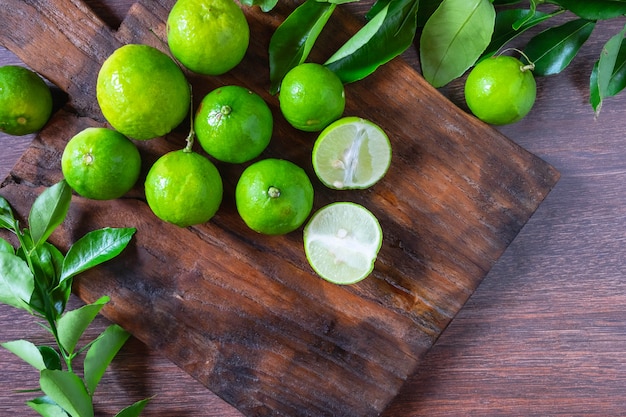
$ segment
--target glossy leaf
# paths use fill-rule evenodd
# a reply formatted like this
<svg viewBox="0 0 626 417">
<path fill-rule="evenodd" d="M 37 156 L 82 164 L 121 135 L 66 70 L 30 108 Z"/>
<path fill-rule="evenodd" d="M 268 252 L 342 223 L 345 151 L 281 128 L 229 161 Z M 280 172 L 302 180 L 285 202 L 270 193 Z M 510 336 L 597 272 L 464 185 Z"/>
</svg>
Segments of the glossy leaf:
<svg viewBox="0 0 626 417">
<path fill-rule="evenodd" d="M 120 254 L 123 249 L 127 246 L 136 230 L 133 228 L 102 228 L 88 233 L 73 244 L 66 255 L 63 264 L 60 283 L 78 274 L 96 266 L 113 258 Z"/>
<path fill-rule="evenodd" d="M 118 413 L 117 413 L 115 417 L 138 417 L 141 413 L 147 404 L 151 400 L 148 398 L 139 401 L 125 408 Z"/>
<path fill-rule="evenodd" d="M 131 335 L 119 326 L 114 324 L 106 328 L 90 347 L 84 361 L 84 373 L 85 383 L 89 392 L 93 395 L 101 379 L 110 363 Z"/>
<path fill-rule="evenodd" d="M 350 83 L 364 78 L 371 74 L 379 67 L 404 52 L 413 42 L 417 27 L 417 20 L 418 0 L 392 0 L 382 9 L 360 30 L 355 34 L 324 63 L 327 67 L 340 77 L 343 83 Z"/>
<path fill-rule="evenodd" d="M 571 62 L 577 54 L 581 47 L 587 40 L 591 34 L 595 26 L 595 22 L 582 19 L 575 19 L 558 26 L 550 28 L 538 34 L 529 41 L 524 51 L 530 61 L 535 64 L 534 74 L 538 76 L 544 76 L 557 74 L 564 70 Z"/>
<path fill-rule="evenodd" d="M 57 370 L 62 370 L 62 365 L 61 358 L 58 352 L 54 349 L 50 347 L 46 346 L 38 346 L 38 349 L 44 361 L 45 367 L 46 369 Z"/>
<path fill-rule="evenodd" d="M 551 3 L 557 4 L 584 19 L 593 20 L 604 20 L 619 17 L 626 14 L 626 1 L 620 0 L 550 0 Z"/>
<path fill-rule="evenodd" d="M 527 9 L 508 9 L 497 13 L 495 21 L 495 26 L 491 41 L 489 45 L 481 56 L 481 60 L 494 55 L 504 46 L 509 42 L 529 29 L 546 20 L 554 15 Z M 523 20 L 523 24 L 514 28 L 514 25 Z"/>
<path fill-rule="evenodd" d="M 490 43 L 495 23 L 495 8 L 488 0 L 444 0 L 430 18 L 424 27 L 420 41 L 420 57 L 423 75 L 427 81 L 436 87 L 441 87 L 461 75 L 474 64 Z"/>
<path fill-rule="evenodd" d="M 17 308 L 26 310 L 30 312 L 31 309 L 28 303 L 33 292 L 35 284 L 34 277 L 26 262 L 16 255 L 4 252 L 0 252 L 0 302 Z"/>
<path fill-rule="evenodd" d="M 46 240 L 50 235 L 64 220 L 68 212 L 71 200 L 71 189 L 64 179 L 58 183 L 44 190 L 37 198 L 33 204 L 29 216 L 29 224 L 32 241 L 36 247 Z"/>
<path fill-rule="evenodd" d="M 278 0 L 241 0 L 241 3 L 247 6 L 259 6 L 262 11 L 264 12 L 268 12 L 272 10 L 276 5 L 278 2 Z"/>
<path fill-rule="evenodd" d="M 2 238 L 0 238 L 0 252 L 11 254 L 15 254 L 15 251 L 11 243 L 6 240 Z"/>
<path fill-rule="evenodd" d="M 279 90 L 281 81 L 289 70 L 302 63 L 306 60 L 316 40 L 336 7 L 336 4 L 314 0 L 307 0 L 297 8 L 280 24 L 270 39 L 269 52 L 270 82 L 271 82 L 270 91 L 273 95 Z"/>
<path fill-rule="evenodd" d="M 68 415 L 63 409 L 48 397 L 44 396 L 45 397 L 40 397 L 27 402 L 25 403 L 44 417 L 67 417 Z"/>
<path fill-rule="evenodd" d="M 73 417 L 93 417 L 94 413 L 92 401 L 81 379 L 76 375 L 67 371 L 51 370 L 45 369 L 41 371 L 40 380 L 40 385 L 43 392 Z"/>
<path fill-rule="evenodd" d="M 72 354 L 81 336 L 91 323 L 105 304 L 111 299 L 107 295 L 92 303 L 77 309 L 69 311 L 60 318 L 57 323 L 57 330 L 59 339 L 62 347 L 68 354 Z"/>
<path fill-rule="evenodd" d="M 4 197 L 0 196 L 0 228 L 4 228 L 8 229 L 13 230 L 16 222 L 11 208 L 8 202 Z"/>
<path fill-rule="evenodd" d="M 24 340 L 17 340 L 9 342 L 2 343 L 2 347 L 8 350 L 32 366 L 39 371 L 47 368 L 43 357 L 39 349 L 31 342 Z"/>
<path fill-rule="evenodd" d="M 616 94 L 624 88 L 624 68 L 626 59 L 624 49 L 624 38 L 626 35 L 626 25 L 620 32 L 607 41 L 603 47 L 599 59 L 594 66 L 590 80 L 590 102 L 596 114 L 599 114 L 604 99 Z"/>
</svg>

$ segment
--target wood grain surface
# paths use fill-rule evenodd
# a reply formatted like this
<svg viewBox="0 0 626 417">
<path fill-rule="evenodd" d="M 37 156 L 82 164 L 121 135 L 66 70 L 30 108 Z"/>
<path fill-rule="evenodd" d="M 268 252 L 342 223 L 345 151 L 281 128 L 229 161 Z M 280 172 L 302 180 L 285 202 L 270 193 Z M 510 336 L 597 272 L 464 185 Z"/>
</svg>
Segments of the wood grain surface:
<svg viewBox="0 0 626 417">
<path fill-rule="evenodd" d="M 571 70 L 560 76 L 539 80 L 540 93 L 537 105 L 529 117 L 520 123 L 500 129 L 509 137 L 554 164 L 563 174 L 561 181 L 487 276 L 482 285 L 448 327 L 420 365 L 420 372 L 412 378 L 384 415 L 620 415 L 624 412 L 621 396 L 626 366 L 623 356 L 625 335 L 623 330 L 625 295 L 622 279 L 624 269 L 624 164 L 622 111 L 625 103 L 621 97 L 608 101 L 599 120 L 595 120 L 587 104 L 586 77 L 600 46 L 620 25 L 607 25 L 598 30 Z M 133 339 L 126 347 L 101 388 L 98 409 L 102 415 L 113 415 L 115 409 L 147 395 L 158 394 L 145 415 L 172 416 L 239 416 L 239 412 L 209 392 L 168 361 L 155 349 Z M 29 397 L 12 394 L 11 388 L 27 387 L 35 376 L 7 353 L 0 352 L 3 369 L 0 409 L 4 414 L 28 415 L 20 401 Z M 29 329 L 29 319 L 9 309 L 0 308 L 0 320 L 16 324 L 0 327 L 3 341 L 20 337 L 44 337 L 38 329 Z M 2 137 L 3 149 L 0 159 L 6 172 L 29 145 L 29 138 Z M 119 22 L 129 6 L 127 1 L 91 2 L 111 23 Z M 461 107 L 458 85 L 443 91 Z M 1 56 L 3 64 L 19 60 L 5 50 Z M 104 327 L 106 320 L 101 318 L 97 324 Z"/>
</svg>

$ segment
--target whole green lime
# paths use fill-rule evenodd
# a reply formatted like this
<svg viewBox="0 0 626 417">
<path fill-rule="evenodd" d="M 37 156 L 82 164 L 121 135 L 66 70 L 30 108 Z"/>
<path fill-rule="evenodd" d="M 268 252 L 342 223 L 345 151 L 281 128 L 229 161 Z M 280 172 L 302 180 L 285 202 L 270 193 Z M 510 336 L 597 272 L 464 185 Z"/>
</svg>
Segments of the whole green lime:
<svg viewBox="0 0 626 417">
<path fill-rule="evenodd" d="M 272 136 L 273 126 L 273 118 L 272 113 L 265 101 L 257 94 L 245 88 L 233 85 L 218 88 L 212 91 L 203 98 L 197 111 L 194 122 L 194 127 L 198 141 L 204 150 L 210 155 L 221 161 L 232 163 L 243 163 L 259 156 L 268 145 Z"/>
<path fill-rule="evenodd" d="M 213 217 L 219 208 L 223 195 L 223 184 L 219 171 L 212 162 L 205 157 L 197 153 L 184 150 L 177 150 L 165 154 L 156 161 L 148 172 L 145 182 L 145 192 L 148 205 L 155 215 L 165 221 L 183 227 L 205 223 Z"/>
<path fill-rule="evenodd" d="M 198 73 L 208 75 L 220 75 L 235 67 L 243 58 L 248 48 L 250 31 L 246 18 L 240 7 L 232 0 L 178 0 L 170 11 L 167 21 L 167 41 L 173 55 L 187 68 Z"/>
<path fill-rule="evenodd" d="M 72 137 L 65 147 L 61 160 L 62 173 L 70 187 L 83 197 L 99 200 L 106 200 L 118 198 L 127 193 L 135 184 L 139 176 L 141 167 L 141 158 L 138 150 L 134 143 L 117 131 L 105 128 L 94 127 L 85 129 Z"/>
<path fill-rule="evenodd" d="M 320 131 L 329 124 L 342 116 L 345 108 L 345 93 L 343 84 L 336 74 L 324 66 L 316 63 L 304 63 L 293 68 L 286 74 L 281 83 L 279 98 L 280 108 L 284 117 L 293 127 L 305 131 Z"/>
<path fill-rule="evenodd" d="M 285 160 L 269 158 L 256 162 L 244 170 L 236 186 L 235 195 L 237 209 L 241 217 L 250 228 L 260 233 L 271 235 L 279 235 L 289 233 L 302 225 L 312 210 L 314 193 L 312 185 L 305 171 L 293 163 Z"/>
<path fill-rule="evenodd" d="M 501 55 L 485 59 L 477 64 L 468 75 L 465 85 L 465 97 L 468 107 L 475 116 L 487 123 L 495 125 L 502 125 L 517 122 L 527 115 L 533 107 L 536 96 L 536 84 L 532 71 L 532 66 L 526 66 L 516 58 L 504 55 Z"/>
<path fill-rule="evenodd" d="M 97 99 L 104 116 L 114 129 L 133 139 L 146 140 L 165 135 L 179 125 L 189 112 L 191 96 L 190 87 L 182 71 L 170 57 L 157 49 L 147 45 L 129 44 L 119 48 L 105 60 L 99 72 L 97 80 Z"/>
<path fill-rule="evenodd" d="M 0 68 L 0 130 L 10 135 L 21 136 L 39 131 L 47 122 L 51 114 L 53 102 L 50 90 L 44 81 L 34 72 L 21 66 L 7 65 Z"/>
</svg>

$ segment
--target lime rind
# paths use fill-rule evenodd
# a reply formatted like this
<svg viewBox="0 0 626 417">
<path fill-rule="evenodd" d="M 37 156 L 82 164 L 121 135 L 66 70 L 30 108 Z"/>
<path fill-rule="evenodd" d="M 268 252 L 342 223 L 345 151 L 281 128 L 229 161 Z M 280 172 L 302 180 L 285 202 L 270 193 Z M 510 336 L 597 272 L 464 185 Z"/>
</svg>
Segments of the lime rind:
<svg viewBox="0 0 626 417">
<path fill-rule="evenodd" d="M 346 285 L 357 283 L 371 274 L 380 249 L 382 244 L 382 229 L 376 217 L 368 210 L 359 204 L 348 202 L 336 202 L 328 205 L 317 211 L 311 218 L 304 229 L 304 247 L 307 260 L 315 272 L 323 278 L 335 284 Z"/>
<path fill-rule="evenodd" d="M 384 130 L 371 121 L 357 117 L 345 117 L 334 122 L 321 132 L 313 148 L 312 159 L 314 169 L 317 176 L 325 186 L 335 189 L 362 189 L 369 188 L 382 179 L 387 172 L 391 162 L 392 151 L 390 141 Z"/>
</svg>

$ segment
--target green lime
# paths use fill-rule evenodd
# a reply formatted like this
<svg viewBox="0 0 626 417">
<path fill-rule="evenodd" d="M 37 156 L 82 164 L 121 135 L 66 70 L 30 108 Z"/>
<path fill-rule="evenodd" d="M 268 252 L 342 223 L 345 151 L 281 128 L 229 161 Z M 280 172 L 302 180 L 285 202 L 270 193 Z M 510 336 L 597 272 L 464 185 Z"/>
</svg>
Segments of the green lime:
<svg viewBox="0 0 626 417">
<path fill-rule="evenodd" d="M 50 90 L 44 81 L 34 72 L 21 66 L 7 65 L 0 68 L 0 130 L 10 135 L 21 136 L 39 131 L 46 123 L 51 115 L 53 102 Z"/>
<path fill-rule="evenodd" d="M 156 161 L 148 172 L 145 182 L 145 192 L 148 205 L 156 216 L 165 221 L 183 227 L 205 223 L 213 217 L 219 208 L 223 195 L 223 183 L 219 172 L 212 162 L 200 154 L 183 150 L 177 150 L 165 154 Z"/>
<path fill-rule="evenodd" d="M 220 75 L 235 67 L 243 58 L 247 50 L 249 42 L 249 25 L 241 8 L 232 0 L 178 0 L 170 11 L 167 21 L 167 41 L 173 55 L 187 68 L 198 73 L 208 75 Z"/>
<path fill-rule="evenodd" d="M 272 113 L 265 101 L 258 95 L 245 88 L 233 85 L 218 88 L 205 96 L 201 102 L 195 116 L 194 127 L 198 141 L 204 150 L 210 155 L 221 161 L 233 163 L 243 163 L 259 156 L 269 143 L 272 135 L 273 127 L 273 120 Z"/>
<path fill-rule="evenodd" d="M 336 74 L 324 66 L 316 63 L 304 63 L 293 68 L 285 76 L 281 84 L 279 98 L 280 108 L 285 118 L 293 127 L 305 131 L 319 131 L 335 120 L 342 116 L 345 106 L 345 95 L 343 83 Z"/>
<path fill-rule="evenodd" d="M 336 202 L 328 205 L 315 212 L 304 228 L 304 248 L 307 259 L 314 271 L 324 279 L 337 284 L 352 284 L 360 281 L 368 276 L 373 271 L 375 262 L 382 244 L 382 229 L 376 217 L 368 210 L 362 206 L 351 202 Z"/>
<path fill-rule="evenodd" d="M 80 195 L 87 198 L 99 200 L 106 200 L 118 198 L 127 193 L 135 184 L 139 176 L 141 167 L 141 158 L 136 145 L 119 132 L 107 128 L 93 127 L 84 130 L 72 137 L 65 147 L 61 160 L 62 172 L 68 184 Z"/>
<path fill-rule="evenodd" d="M 260 233 L 272 235 L 286 234 L 300 227 L 309 215 L 312 209 L 314 191 L 311 183 L 305 171 L 293 163 L 285 160 L 269 158 L 256 162 L 244 170 L 236 186 L 235 195 L 237 208 L 241 217 L 250 228 Z"/>
<path fill-rule="evenodd" d="M 97 78 L 97 99 L 104 116 L 114 129 L 133 139 L 146 140 L 165 135 L 178 126 L 189 112 L 191 96 L 190 87 L 182 71 L 170 57 L 157 49 L 147 45 L 128 44 L 119 48 L 103 63 Z"/>
<path fill-rule="evenodd" d="M 386 173 L 390 165 L 392 156 L 391 145 L 387 135 L 379 126 L 368 120 L 357 117 L 345 117 L 332 123 L 322 131 L 315 143 L 312 154 L 313 166 L 317 176 L 326 186 L 336 189 L 362 189 L 370 187 L 381 179 Z"/>
<path fill-rule="evenodd" d="M 502 125 L 517 122 L 527 115 L 532 108 L 536 97 L 536 83 L 530 67 L 525 66 L 522 62 L 511 56 L 501 55 L 485 59 L 477 64 L 468 75 L 465 85 L 465 97 L 467 105 L 475 116 L 487 123 L 497 125 Z"/>
</svg>

